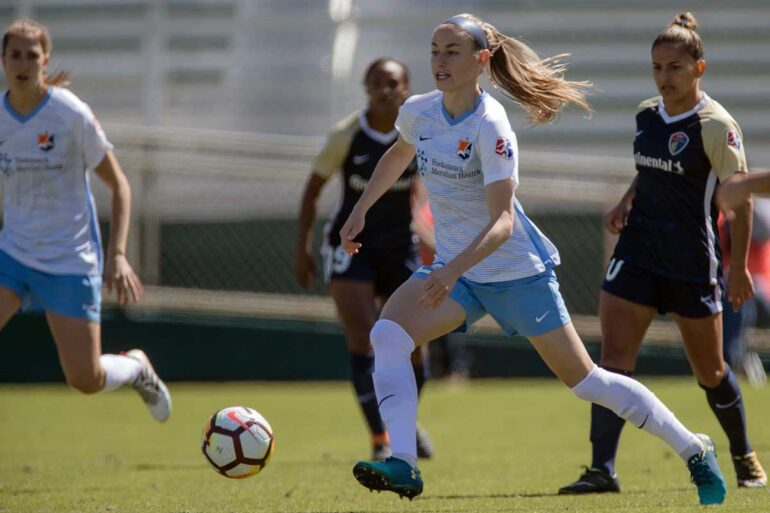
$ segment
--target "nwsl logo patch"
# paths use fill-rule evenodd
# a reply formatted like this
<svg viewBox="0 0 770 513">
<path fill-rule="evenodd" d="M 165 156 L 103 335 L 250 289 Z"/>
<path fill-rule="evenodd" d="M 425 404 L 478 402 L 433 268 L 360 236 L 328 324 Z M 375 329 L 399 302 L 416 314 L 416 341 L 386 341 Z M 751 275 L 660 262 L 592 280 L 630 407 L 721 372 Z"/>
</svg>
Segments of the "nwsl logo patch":
<svg viewBox="0 0 770 513">
<path fill-rule="evenodd" d="M 685 132 L 678 131 L 674 133 L 670 136 L 668 145 L 669 149 L 671 155 L 674 156 L 682 152 L 685 148 L 689 142 L 689 138 Z"/>
<path fill-rule="evenodd" d="M 742 145 L 742 141 L 738 132 L 734 130 L 730 130 L 727 135 L 727 144 L 735 149 L 740 150 Z"/>
<path fill-rule="evenodd" d="M 495 148 L 495 153 L 507 159 L 508 160 L 512 159 L 513 155 L 512 145 L 510 139 L 501 138 L 497 138 Z"/>
<path fill-rule="evenodd" d="M 471 156 L 472 148 L 472 143 L 466 139 L 458 141 L 457 152 L 457 156 L 463 160 L 467 160 Z"/>
<path fill-rule="evenodd" d="M 38 146 L 40 150 L 45 151 L 49 151 L 54 148 L 55 144 L 54 139 L 54 134 L 42 133 L 44 134 L 38 134 Z"/>
</svg>

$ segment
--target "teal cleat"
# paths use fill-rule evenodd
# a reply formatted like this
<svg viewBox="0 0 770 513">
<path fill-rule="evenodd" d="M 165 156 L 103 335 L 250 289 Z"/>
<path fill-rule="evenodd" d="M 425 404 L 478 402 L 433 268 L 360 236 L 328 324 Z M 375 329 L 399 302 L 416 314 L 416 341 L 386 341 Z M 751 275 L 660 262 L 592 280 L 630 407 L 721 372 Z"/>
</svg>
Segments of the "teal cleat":
<svg viewBox="0 0 770 513">
<path fill-rule="evenodd" d="M 419 470 L 411 467 L 408 463 L 400 459 L 390 457 L 382 462 L 374 462 L 360 461 L 353 467 L 353 474 L 360 484 L 372 491 L 391 491 L 402 497 L 406 497 L 411 500 L 423 492 L 423 484 Z"/>
<path fill-rule="evenodd" d="M 706 434 L 695 434 L 703 442 L 704 448 L 703 452 L 695 455 L 690 458 L 687 463 L 688 468 L 691 474 L 691 479 L 697 488 L 700 504 L 705 505 L 721 504 L 724 500 L 727 487 L 716 458 L 717 458 L 714 442 Z"/>
</svg>

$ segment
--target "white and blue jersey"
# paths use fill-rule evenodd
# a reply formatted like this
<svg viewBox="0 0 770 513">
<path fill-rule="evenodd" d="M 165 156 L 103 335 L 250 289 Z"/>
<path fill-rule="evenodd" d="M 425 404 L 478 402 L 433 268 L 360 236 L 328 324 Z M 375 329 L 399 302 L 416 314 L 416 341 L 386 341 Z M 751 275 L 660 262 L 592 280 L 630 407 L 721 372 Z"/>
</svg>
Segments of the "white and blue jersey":
<svg viewBox="0 0 770 513">
<path fill-rule="evenodd" d="M 102 251 L 93 196 L 90 189 L 88 171 L 94 169 L 112 147 L 89 107 L 69 90 L 51 86 L 36 110 L 25 116 L 18 114 L 11 106 L 6 92 L 0 112 L 0 169 L 4 183 L 3 212 L 3 227 L 0 233 L 0 250 L 28 268 L 55 275 L 102 275 Z"/>
<path fill-rule="evenodd" d="M 518 184 L 518 151 L 516 139 L 502 105 L 486 93 L 482 93 L 473 110 L 455 118 L 450 117 L 443 104 L 443 92 L 435 91 L 426 94 L 412 97 L 401 107 L 396 126 L 405 141 L 415 146 L 418 169 L 430 194 L 430 203 L 435 222 L 436 260 L 440 263 L 448 262 L 468 247 L 489 221 L 486 200 L 485 185 L 496 181 L 508 179 L 513 181 L 514 190 Z M 526 216 L 521 206 L 514 198 L 515 216 L 513 232 L 509 239 L 482 261 L 464 273 L 464 277 L 478 283 L 505 282 L 544 273 L 560 263 L 557 249 Z"/>
</svg>

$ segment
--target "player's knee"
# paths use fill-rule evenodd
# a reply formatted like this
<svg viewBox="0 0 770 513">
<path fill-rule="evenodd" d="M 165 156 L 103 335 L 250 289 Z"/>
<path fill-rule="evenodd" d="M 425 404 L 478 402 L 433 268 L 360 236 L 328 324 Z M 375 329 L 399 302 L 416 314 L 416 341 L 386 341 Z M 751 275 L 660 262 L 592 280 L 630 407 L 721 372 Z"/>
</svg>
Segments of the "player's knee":
<svg viewBox="0 0 770 513">
<path fill-rule="evenodd" d="M 72 388 L 84 394 L 93 394 L 98 392 L 102 389 L 103 385 L 100 373 L 84 372 L 79 372 L 67 377 L 67 384 Z"/>
<path fill-rule="evenodd" d="M 375 361 L 394 358 L 394 359 L 409 358 L 415 347 L 413 340 L 400 325 L 392 321 L 384 319 L 380 319 L 375 324 L 370 333 L 370 340 L 375 352 Z"/>
<path fill-rule="evenodd" d="M 699 372 L 697 378 L 700 385 L 707 388 L 714 388 L 720 385 L 725 375 L 725 368 L 716 368 L 714 369 L 710 369 L 704 372 Z"/>
</svg>

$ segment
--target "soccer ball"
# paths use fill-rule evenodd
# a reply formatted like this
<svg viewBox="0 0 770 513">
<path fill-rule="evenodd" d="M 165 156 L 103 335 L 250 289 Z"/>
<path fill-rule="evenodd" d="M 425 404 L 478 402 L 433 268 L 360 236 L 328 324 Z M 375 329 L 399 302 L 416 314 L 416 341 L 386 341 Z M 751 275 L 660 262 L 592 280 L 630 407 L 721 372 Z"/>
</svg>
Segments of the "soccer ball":
<svg viewBox="0 0 770 513">
<path fill-rule="evenodd" d="M 201 445 L 203 454 L 216 471 L 227 478 L 243 479 L 257 474 L 263 469 L 272 455 L 275 445 L 273 431 L 265 418 L 255 410 L 239 405 L 222 409 L 214 413 L 204 427 Z"/>
</svg>

